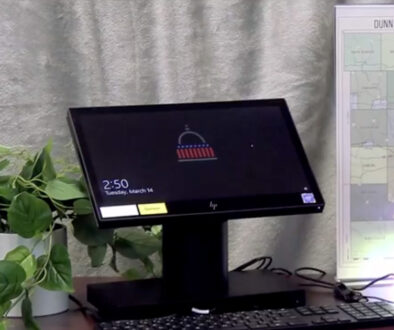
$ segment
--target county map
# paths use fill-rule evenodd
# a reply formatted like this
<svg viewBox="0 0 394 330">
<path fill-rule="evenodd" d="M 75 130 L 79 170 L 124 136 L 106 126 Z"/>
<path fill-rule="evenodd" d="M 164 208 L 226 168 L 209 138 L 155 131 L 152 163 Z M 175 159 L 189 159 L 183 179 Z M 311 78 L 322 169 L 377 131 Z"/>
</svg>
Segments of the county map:
<svg viewBox="0 0 394 330">
<path fill-rule="evenodd" d="M 350 116 L 350 139 L 351 151 L 350 182 L 350 205 L 352 240 L 352 253 L 354 260 L 361 258 L 369 258 L 381 253 L 388 248 L 393 249 L 394 245 L 388 247 L 389 242 L 394 242 L 394 237 L 387 237 L 393 232 L 394 214 L 394 33 L 358 32 L 344 32 L 344 56 L 343 60 L 344 68 L 343 73 L 348 75 L 349 86 Z"/>
</svg>

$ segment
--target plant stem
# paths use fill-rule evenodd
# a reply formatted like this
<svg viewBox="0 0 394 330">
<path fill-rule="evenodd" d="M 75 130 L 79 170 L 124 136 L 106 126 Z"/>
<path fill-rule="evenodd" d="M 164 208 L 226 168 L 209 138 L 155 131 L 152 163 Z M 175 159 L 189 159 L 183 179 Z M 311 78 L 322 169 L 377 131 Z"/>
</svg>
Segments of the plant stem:
<svg viewBox="0 0 394 330">
<path fill-rule="evenodd" d="M 20 181 L 26 186 L 30 186 L 30 187 L 35 189 L 38 192 L 42 194 L 40 197 L 44 197 L 49 199 L 55 207 L 56 209 L 62 213 L 64 213 L 64 210 L 68 209 L 72 209 L 72 207 L 67 206 L 55 200 L 48 195 L 45 190 L 41 188 L 31 181 L 38 180 L 43 182 L 45 182 L 39 179 L 33 179 L 30 181 L 25 179 L 19 175 L 15 178 Z"/>
<path fill-rule="evenodd" d="M 24 184 L 28 186 L 30 186 L 40 192 L 41 192 L 47 196 L 46 191 L 39 187 L 31 181 L 29 180 L 24 179 L 22 176 L 18 175 L 16 178 Z"/>
<path fill-rule="evenodd" d="M 28 289 L 31 290 L 32 290 L 38 285 L 42 283 L 45 279 L 47 275 L 47 271 L 44 267 L 43 269 L 43 274 L 42 278 L 33 283 L 29 285 Z M 39 275 L 41 276 L 41 272 Z"/>
<path fill-rule="evenodd" d="M 7 317 L 8 313 L 22 300 L 24 296 L 24 292 L 22 292 L 14 301 L 9 308 L 4 314 L 5 317 Z"/>
<path fill-rule="evenodd" d="M 37 177 L 32 178 L 30 181 L 32 182 L 37 181 L 39 183 L 46 184 L 48 183 L 40 179 L 36 176 Z"/>
<path fill-rule="evenodd" d="M 112 257 L 110 262 L 110 266 L 115 272 L 119 273 L 119 270 L 117 266 L 117 263 L 116 250 L 114 246 L 110 244 L 110 245 L 112 252 Z"/>
<path fill-rule="evenodd" d="M 33 276 L 38 279 L 38 281 L 34 283 L 32 283 L 30 287 L 32 287 L 42 282 L 46 275 L 41 278 L 40 278 L 45 271 L 46 274 L 46 267 L 50 259 L 50 255 L 52 248 L 52 239 L 53 241 L 52 233 L 55 225 L 54 223 L 51 227 L 49 232 L 47 236 L 44 240 L 48 239 L 49 236 L 48 250 L 46 252 L 46 259 L 42 267 L 36 276 Z"/>
<path fill-rule="evenodd" d="M 30 252 L 33 254 L 34 251 L 37 246 L 40 242 L 44 240 L 45 239 L 37 239 L 33 246 L 34 247 L 32 247 Z"/>
<path fill-rule="evenodd" d="M 32 290 L 44 280 L 47 274 L 47 272 L 46 267 L 50 259 L 50 255 L 52 247 L 52 239 L 53 241 L 52 233 L 54 229 L 55 225 L 56 224 L 53 224 L 50 229 L 47 235 L 42 241 L 46 241 L 49 237 L 48 248 L 46 252 L 46 259 L 42 267 L 36 276 L 33 276 L 38 279 L 37 281 L 32 283 L 28 285 L 26 289 L 27 291 Z M 10 310 L 16 306 L 23 298 L 26 292 L 22 292 L 14 301 L 8 310 L 6 311 L 5 316 L 7 316 Z M 36 242 L 32 249 L 32 252 L 34 249 L 39 242 L 40 241 Z"/>
</svg>

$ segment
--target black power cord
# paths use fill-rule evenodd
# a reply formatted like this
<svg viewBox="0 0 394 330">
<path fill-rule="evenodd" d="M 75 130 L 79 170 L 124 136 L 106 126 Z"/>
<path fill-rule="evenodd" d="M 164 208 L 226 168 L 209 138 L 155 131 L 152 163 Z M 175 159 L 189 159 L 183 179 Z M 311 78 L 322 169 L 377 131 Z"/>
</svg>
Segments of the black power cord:
<svg viewBox="0 0 394 330">
<path fill-rule="evenodd" d="M 389 277 L 394 274 L 388 274 L 380 278 L 378 278 L 368 283 L 364 286 L 359 288 L 350 288 L 341 282 L 332 283 L 321 279 L 326 275 L 326 272 L 317 268 L 311 267 L 302 267 L 295 270 L 295 275 L 298 277 L 311 282 L 315 282 L 312 284 L 300 284 L 303 286 L 309 286 L 320 287 L 333 290 L 335 297 L 346 302 L 358 302 L 363 300 L 367 301 L 373 299 L 393 303 L 392 301 L 383 298 L 372 296 L 365 296 L 360 292 L 380 281 Z M 311 277 L 301 273 L 306 270 L 316 272 L 321 276 L 318 278 Z"/>
<path fill-rule="evenodd" d="M 393 272 L 385 275 L 375 279 L 369 282 L 363 286 L 354 289 L 357 291 L 362 291 L 368 288 L 381 281 L 389 278 L 394 276 Z M 380 297 L 372 296 L 363 296 L 368 299 L 372 299 L 390 303 L 393 303 L 394 305 L 394 301 L 386 299 Z"/>
<path fill-rule="evenodd" d="M 100 322 L 103 321 L 95 309 L 89 307 L 84 305 L 79 299 L 74 296 L 70 294 L 69 294 L 68 298 L 78 306 L 78 308 L 73 310 L 74 311 L 79 311 L 83 314 L 85 318 L 89 319 L 93 318 L 96 322 Z"/>
<path fill-rule="evenodd" d="M 278 267 L 272 267 L 274 268 L 270 268 L 269 271 L 270 271 L 277 274 L 282 275 L 288 276 L 289 277 L 293 275 L 294 274 L 290 271 L 284 268 Z"/>
<path fill-rule="evenodd" d="M 259 265 L 254 269 L 264 269 L 262 270 L 268 269 L 268 268 L 272 263 L 273 260 L 272 257 L 267 256 L 264 256 L 260 257 L 254 258 L 247 262 L 243 264 L 242 264 L 234 269 L 232 270 L 235 271 L 243 271 L 255 264 L 259 262 Z"/>
<path fill-rule="evenodd" d="M 257 263 L 260 263 L 253 269 L 256 270 L 268 270 L 272 272 L 276 273 L 280 275 L 291 276 L 293 275 L 292 272 L 284 268 L 278 267 L 274 267 L 270 268 L 271 265 L 273 261 L 272 257 L 268 256 L 261 256 L 263 257 L 258 257 L 251 260 L 233 269 L 233 271 L 243 271 Z"/>
<path fill-rule="evenodd" d="M 314 267 L 301 267 L 294 270 L 294 275 L 310 283 L 301 283 L 300 286 L 309 287 L 318 287 L 326 289 L 333 290 L 334 296 L 346 302 L 358 302 L 363 300 L 367 301 L 372 299 L 390 303 L 394 303 L 394 301 L 374 296 L 365 296 L 360 292 L 372 286 L 378 282 L 390 277 L 394 277 L 394 272 L 375 279 L 369 282 L 364 286 L 356 288 L 350 288 L 341 282 L 330 282 L 322 279 L 328 274 L 325 271 Z M 250 260 L 234 269 L 234 271 L 243 271 L 259 262 L 259 265 L 254 268 L 255 270 L 260 269 L 271 271 L 281 275 L 292 276 L 292 272 L 284 268 L 275 267 L 269 268 L 273 262 L 273 258 L 269 256 L 262 256 Z M 305 271 L 317 273 L 318 277 L 304 274 Z"/>
<path fill-rule="evenodd" d="M 300 278 L 305 280 L 319 284 L 319 286 L 325 286 L 329 288 L 334 288 L 335 284 L 327 281 L 322 280 L 322 279 L 327 273 L 323 270 L 313 267 L 299 267 L 301 268 L 297 268 L 294 272 L 295 275 Z M 311 277 L 301 273 L 305 271 L 310 271 L 318 273 L 319 277 L 320 278 Z"/>
<path fill-rule="evenodd" d="M 394 276 L 394 275 L 392 272 L 381 277 L 375 279 L 371 281 L 365 285 L 361 287 L 354 289 L 358 291 L 362 291 L 372 286 L 376 283 L 383 280 L 391 277 Z"/>
<path fill-rule="evenodd" d="M 362 293 L 348 287 L 343 283 L 341 282 L 336 282 L 334 288 L 334 293 L 335 297 L 340 299 L 346 302 L 357 302 L 367 298 L 362 295 Z"/>
<path fill-rule="evenodd" d="M 362 296 L 367 299 L 367 301 L 372 299 L 375 300 L 376 300 L 389 303 L 394 304 L 394 301 L 386 299 L 380 297 L 372 296 Z"/>
</svg>

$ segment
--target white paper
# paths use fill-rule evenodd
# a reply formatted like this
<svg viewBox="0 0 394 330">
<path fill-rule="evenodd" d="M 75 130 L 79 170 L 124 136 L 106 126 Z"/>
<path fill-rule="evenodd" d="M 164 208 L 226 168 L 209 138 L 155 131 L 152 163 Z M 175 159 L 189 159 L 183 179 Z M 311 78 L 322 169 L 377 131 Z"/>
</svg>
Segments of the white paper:
<svg viewBox="0 0 394 330">
<path fill-rule="evenodd" d="M 359 280 L 375 278 L 394 271 L 394 5 L 365 5 L 363 6 L 336 6 L 336 79 L 338 192 L 337 207 L 337 278 L 344 280 Z"/>
</svg>

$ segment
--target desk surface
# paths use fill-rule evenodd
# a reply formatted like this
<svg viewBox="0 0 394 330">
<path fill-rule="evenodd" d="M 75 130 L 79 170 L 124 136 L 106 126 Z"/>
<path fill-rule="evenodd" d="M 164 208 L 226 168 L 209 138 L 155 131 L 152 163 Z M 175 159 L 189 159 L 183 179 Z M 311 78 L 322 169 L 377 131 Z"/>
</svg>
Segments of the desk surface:
<svg viewBox="0 0 394 330">
<path fill-rule="evenodd" d="M 94 324 L 93 320 L 85 317 L 80 311 L 76 310 L 78 307 L 72 302 L 70 302 L 70 310 L 67 312 L 51 316 L 41 317 L 36 318 L 36 319 L 42 330 L 67 330 L 71 329 L 86 330 L 94 330 Z M 75 296 L 84 304 L 87 304 L 86 297 L 86 285 L 90 283 L 98 283 L 114 281 L 117 278 L 109 277 L 104 278 L 90 277 L 78 277 L 74 279 Z M 335 300 L 333 297 L 332 293 L 325 289 L 313 288 L 307 288 L 306 292 L 307 304 L 310 305 L 314 305 L 335 304 Z M 18 330 L 24 329 L 22 321 L 19 319 L 11 319 L 8 324 L 9 329 Z M 378 329 L 394 329 L 394 327 L 384 327 Z"/>
</svg>

